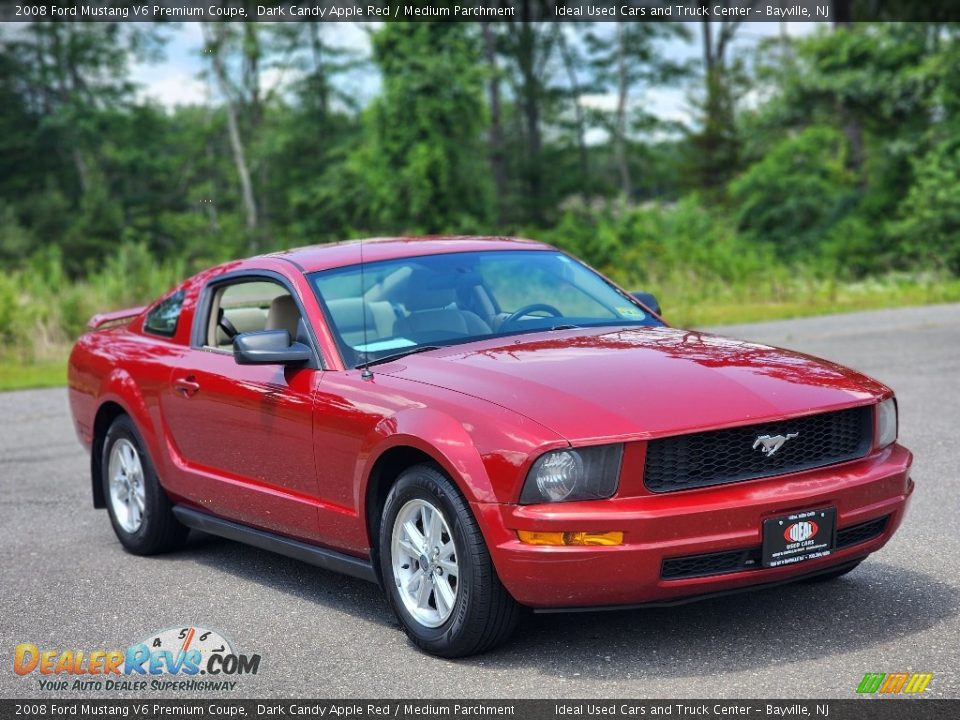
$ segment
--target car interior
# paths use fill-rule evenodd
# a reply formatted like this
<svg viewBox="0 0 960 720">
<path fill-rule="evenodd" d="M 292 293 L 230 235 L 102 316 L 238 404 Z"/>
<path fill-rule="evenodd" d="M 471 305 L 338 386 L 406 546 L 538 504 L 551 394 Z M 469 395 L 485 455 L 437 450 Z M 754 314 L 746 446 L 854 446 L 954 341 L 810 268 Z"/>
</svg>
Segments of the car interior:
<svg viewBox="0 0 960 720">
<path fill-rule="evenodd" d="M 415 265 L 405 265 L 380 278 L 361 297 L 344 297 L 326 300 L 327 309 L 348 352 L 366 347 L 386 349 L 389 338 L 398 339 L 395 348 L 492 334 L 495 327 L 508 313 L 499 313 L 480 276 L 474 273 L 466 276 L 443 275 Z"/>
<path fill-rule="evenodd" d="M 638 309 L 611 306 L 618 300 L 602 302 L 561 264 L 550 272 L 527 265 L 512 267 L 504 263 L 490 267 L 462 260 L 451 266 L 433 266 L 430 260 L 415 259 L 370 269 L 365 277 L 354 268 L 327 274 L 318 288 L 347 365 L 354 365 L 375 354 L 387 354 L 418 346 L 442 344 L 510 332 L 545 329 L 592 321 L 605 317 L 635 321 L 645 317 Z M 284 286 L 270 280 L 245 280 L 223 286 L 214 294 L 207 326 L 207 348 L 230 353 L 236 334 L 277 329 L 286 329 L 294 341 L 304 328 L 297 303 Z M 367 290 L 361 294 L 361 282 Z"/>
<path fill-rule="evenodd" d="M 207 325 L 207 347 L 223 351 L 232 351 L 233 337 L 242 333 L 269 330 L 286 329 L 294 341 L 298 336 L 301 316 L 298 306 L 286 288 L 277 283 L 266 281 L 249 281 L 227 285 L 219 289 L 214 296 Z"/>
<path fill-rule="evenodd" d="M 341 351 L 348 365 L 379 358 L 419 346 L 440 345 L 504 334 L 565 328 L 608 322 L 635 324 L 649 321 L 645 313 L 596 275 L 559 253 L 545 253 L 532 258 L 523 253 L 457 253 L 384 261 L 360 268 L 355 266 L 316 273 L 314 281 L 339 338 Z"/>
</svg>

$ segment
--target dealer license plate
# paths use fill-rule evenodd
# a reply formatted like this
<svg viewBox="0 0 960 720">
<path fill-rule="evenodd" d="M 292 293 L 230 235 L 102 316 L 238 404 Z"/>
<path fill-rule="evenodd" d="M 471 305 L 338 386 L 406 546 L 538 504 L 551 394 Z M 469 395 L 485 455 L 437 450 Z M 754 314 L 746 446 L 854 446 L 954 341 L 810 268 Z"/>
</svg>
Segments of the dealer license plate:
<svg viewBox="0 0 960 720">
<path fill-rule="evenodd" d="M 762 563 L 764 567 L 779 567 L 811 559 L 828 556 L 835 548 L 836 508 L 831 508 L 803 511 L 768 519 L 763 522 Z"/>
</svg>

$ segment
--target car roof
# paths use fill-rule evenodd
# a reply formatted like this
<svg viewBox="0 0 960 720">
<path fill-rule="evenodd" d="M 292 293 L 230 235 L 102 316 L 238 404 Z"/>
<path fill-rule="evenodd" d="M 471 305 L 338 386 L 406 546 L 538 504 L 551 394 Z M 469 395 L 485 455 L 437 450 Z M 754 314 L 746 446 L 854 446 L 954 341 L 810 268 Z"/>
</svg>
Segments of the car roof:
<svg viewBox="0 0 960 720">
<path fill-rule="evenodd" d="M 384 260 L 446 253 L 503 250 L 550 250 L 555 248 L 544 243 L 520 238 L 489 236 L 412 236 L 408 237 L 381 237 L 310 246 L 276 252 L 265 256 L 285 259 L 295 264 L 304 272 L 312 272 L 357 264 L 361 261 L 361 245 L 363 261 L 367 263 Z"/>
</svg>

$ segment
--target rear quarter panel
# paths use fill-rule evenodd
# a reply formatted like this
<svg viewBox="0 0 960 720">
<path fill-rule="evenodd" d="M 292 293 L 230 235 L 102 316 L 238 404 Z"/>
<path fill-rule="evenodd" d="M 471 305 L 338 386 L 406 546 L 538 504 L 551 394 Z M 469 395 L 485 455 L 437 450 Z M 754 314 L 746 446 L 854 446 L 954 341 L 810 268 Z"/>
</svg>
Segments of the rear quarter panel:
<svg viewBox="0 0 960 720">
<path fill-rule="evenodd" d="M 68 371 L 69 399 L 78 435 L 86 447 L 90 448 L 93 442 L 94 425 L 97 413 L 106 402 L 116 403 L 133 419 L 141 434 L 151 456 L 162 470 L 166 455 L 160 442 L 161 419 L 159 415 L 158 394 L 168 381 L 171 364 L 177 360 L 184 349 L 168 340 L 137 334 L 124 327 L 86 334 L 78 341 L 71 355 Z"/>
</svg>

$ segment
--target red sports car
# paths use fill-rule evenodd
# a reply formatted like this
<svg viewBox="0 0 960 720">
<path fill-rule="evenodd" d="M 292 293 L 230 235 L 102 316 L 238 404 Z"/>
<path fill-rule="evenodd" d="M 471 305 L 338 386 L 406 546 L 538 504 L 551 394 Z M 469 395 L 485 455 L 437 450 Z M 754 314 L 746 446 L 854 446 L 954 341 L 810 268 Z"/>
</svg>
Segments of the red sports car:
<svg viewBox="0 0 960 720">
<path fill-rule="evenodd" d="M 70 402 L 78 435 L 91 452 L 93 503 L 107 508 L 115 533 L 130 552 L 149 555 L 177 547 L 193 527 L 379 583 L 413 643 L 432 653 L 450 657 L 482 652 L 507 638 L 524 606 L 542 611 L 666 604 L 802 579 L 842 576 L 887 542 L 900 524 L 913 488 L 910 451 L 897 444 L 897 408 L 891 389 L 857 372 L 801 354 L 666 326 L 651 295 L 631 295 L 568 255 L 548 245 L 513 238 L 376 239 L 299 249 L 224 264 L 190 278 L 149 307 L 96 316 L 72 353 L 69 369 Z"/>
</svg>

